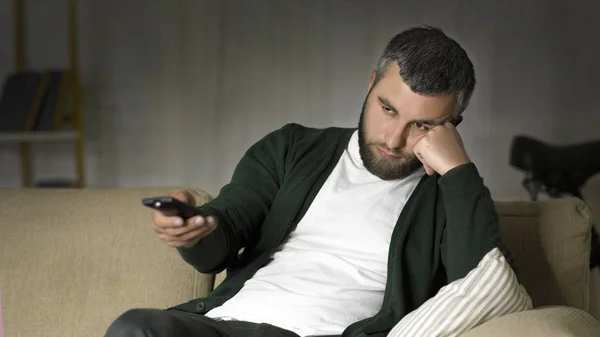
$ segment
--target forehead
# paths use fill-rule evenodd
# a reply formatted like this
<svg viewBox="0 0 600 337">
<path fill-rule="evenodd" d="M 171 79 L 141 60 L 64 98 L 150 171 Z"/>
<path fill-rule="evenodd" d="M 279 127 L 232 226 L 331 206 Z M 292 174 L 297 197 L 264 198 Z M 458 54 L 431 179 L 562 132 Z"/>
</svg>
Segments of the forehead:
<svg viewBox="0 0 600 337">
<path fill-rule="evenodd" d="M 441 118 L 451 115 L 454 107 L 455 97 L 454 95 L 427 96 L 413 92 L 400 75 L 400 71 L 399 67 L 396 63 L 392 63 L 388 68 L 380 80 L 372 90 L 373 98 L 377 100 L 382 98 L 390 102 L 393 106 L 400 114 L 409 116 L 415 119 L 430 119 Z"/>
</svg>

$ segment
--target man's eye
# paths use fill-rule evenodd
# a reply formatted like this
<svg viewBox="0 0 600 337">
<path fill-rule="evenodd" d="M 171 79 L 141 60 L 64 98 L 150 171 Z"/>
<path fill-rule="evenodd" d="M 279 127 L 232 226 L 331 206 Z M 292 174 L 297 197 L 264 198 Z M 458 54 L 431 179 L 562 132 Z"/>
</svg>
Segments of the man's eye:
<svg viewBox="0 0 600 337">
<path fill-rule="evenodd" d="M 394 112 L 394 110 L 386 106 L 383 106 L 382 104 L 382 109 L 383 109 L 385 113 L 389 114 L 393 114 Z"/>
<path fill-rule="evenodd" d="M 428 131 L 430 128 L 430 126 L 419 122 L 415 122 L 414 125 L 418 130 L 423 131 Z"/>
</svg>

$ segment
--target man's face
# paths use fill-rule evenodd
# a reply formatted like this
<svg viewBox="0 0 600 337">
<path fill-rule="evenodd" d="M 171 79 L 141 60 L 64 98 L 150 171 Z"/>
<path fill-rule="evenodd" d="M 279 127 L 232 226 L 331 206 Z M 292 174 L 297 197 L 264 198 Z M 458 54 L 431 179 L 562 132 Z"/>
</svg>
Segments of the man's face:
<svg viewBox="0 0 600 337">
<path fill-rule="evenodd" d="M 453 95 L 433 96 L 424 96 L 413 92 L 403 81 L 399 73 L 399 66 L 393 62 L 379 81 L 373 86 L 374 72 L 369 85 L 369 92 L 364 102 L 359 123 L 359 148 L 361 157 L 366 168 L 373 174 L 384 180 L 403 179 L 423 166 L 413 152 L 414 145 L 426 134 L 429 129 L 451 117 L 455 100 Z"/>
</svg>

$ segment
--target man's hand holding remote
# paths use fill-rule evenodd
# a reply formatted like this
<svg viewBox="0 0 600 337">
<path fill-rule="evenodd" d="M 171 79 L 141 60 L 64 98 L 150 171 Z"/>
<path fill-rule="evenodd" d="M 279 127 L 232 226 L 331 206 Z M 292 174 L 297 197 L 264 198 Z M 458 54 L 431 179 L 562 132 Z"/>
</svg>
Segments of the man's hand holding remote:
<svg viewBox="0 0 600 337">
<path fill-rule="evenodd" d="M 194 246 L 204 237 L 211 233 L 216 228 L 216 220 L 212 217 L 195 216 L 186 220 L 174 214 L 170 214 L 163 211 L 152 210 L 151 213 L 153 230 L 157 233 L 159 238 L 170 246 L 178 248 L 190 248 Z M 195 207 L 196 203 L 195 198 L 188 191 L 182 190 L 176 190 L 171 193 L 170 196 Z"/>
</svg>

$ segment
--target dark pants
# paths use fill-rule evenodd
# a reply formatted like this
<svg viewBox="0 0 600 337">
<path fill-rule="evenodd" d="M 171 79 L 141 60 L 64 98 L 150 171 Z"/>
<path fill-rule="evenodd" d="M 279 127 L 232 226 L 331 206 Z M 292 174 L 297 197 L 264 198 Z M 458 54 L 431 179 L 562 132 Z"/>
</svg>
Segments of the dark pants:
<svg viewBox="0 0 600 337">
<path fill-rule="evenodd" d="M 105 337 L 298 337 L 296 333 L 268 324 L 259 324 L 237 321 L 219 321 L 201 315 L 174 310 L 170 311 L 155 309 L 134 309 L 124 313 L 113 322 L 106 333 Z"/>
</svg>

